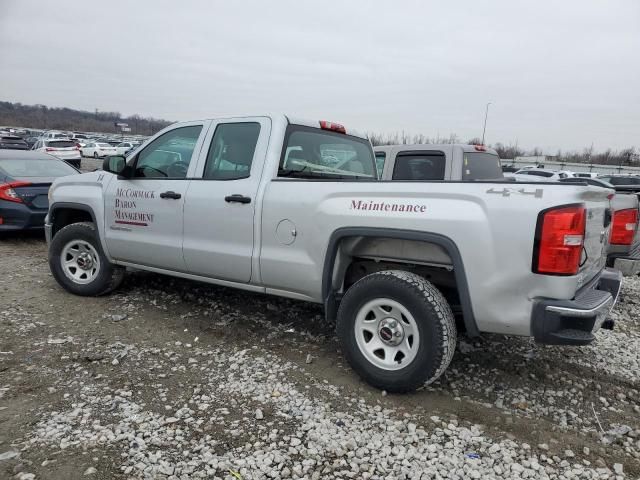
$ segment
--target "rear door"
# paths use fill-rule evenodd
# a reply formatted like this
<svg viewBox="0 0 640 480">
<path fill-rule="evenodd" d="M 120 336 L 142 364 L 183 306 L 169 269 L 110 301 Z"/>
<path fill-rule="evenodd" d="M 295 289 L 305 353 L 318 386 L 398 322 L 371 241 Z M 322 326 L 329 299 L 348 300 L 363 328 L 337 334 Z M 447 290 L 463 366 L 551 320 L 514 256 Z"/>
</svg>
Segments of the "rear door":
<svg viewBox="0 0 640 480">
<path fill-rule="evenodd" d="M 185 263 L 189 273 L 230 281 L 248 283 L 251 279 L 255 237 L 254 228 L 257 205 L 257 197 L 265 159 L 271 127 L 271 119 L 263 117 L 249 117 L 241 119 L 221 120 L 212 124 L 201 152 L 196 176 L 189 185 L 184 207 L 184 240 L 183 247 Z"/>
<path fill-rule="evenodd" d="M 185 271 L 185 265 L 182 253 L 183 211 L 185 196 L 196 166 L 196 162 L 209 122 L 189 122 L 172 127 L 159 135 L 127 163 L 134 174 L 129 178 L 114 178 L 108 184 L 105 194 L 105 234 L 108 251 L 114 259 L 131 263 L 177 271 Z"/>
</svg>

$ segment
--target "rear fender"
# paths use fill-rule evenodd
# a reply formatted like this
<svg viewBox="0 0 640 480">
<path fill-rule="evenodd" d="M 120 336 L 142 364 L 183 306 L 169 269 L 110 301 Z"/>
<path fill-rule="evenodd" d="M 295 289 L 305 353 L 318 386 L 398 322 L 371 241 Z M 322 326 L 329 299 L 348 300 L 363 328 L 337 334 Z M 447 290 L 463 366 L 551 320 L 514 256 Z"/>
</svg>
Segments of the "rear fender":
<svg viewBox="0 0 640 480">
<path fill-rule="evenodd" d="M 459 251 L 455 243 L 448 237 L 435 233 L 396 229 L 360 227 L 349 227 L 336 230 L 331 235 L 325 257 L 322 281 L 322 297 L 324 302 L 326 319 L 335 321 L 338 305 L 337 293 L 333 285 L 334 272 L 338 253 L 341 241 L 349 237 L 368 237 L 405 240 L 423 242 L 436 245 L 442 249 L 450 259 L 455 277 L 456 286 L 460 299 L 465 327 L 469 336 L 474 337 L 480 334 L 474 317 L 464 265 Z"/>
</svg>

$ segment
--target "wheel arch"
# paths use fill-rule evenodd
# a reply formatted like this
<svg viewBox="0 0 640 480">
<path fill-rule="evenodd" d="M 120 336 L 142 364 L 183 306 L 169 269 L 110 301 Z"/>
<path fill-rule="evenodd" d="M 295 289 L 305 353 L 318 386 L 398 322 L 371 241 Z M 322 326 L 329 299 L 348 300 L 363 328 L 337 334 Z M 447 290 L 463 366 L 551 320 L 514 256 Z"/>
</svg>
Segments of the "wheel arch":
<svg viewBox="0 0 640 480">
<path fill-rule="evenodd" d="M 69 202 L 56 202 L 50 206 L 48 214 L 48 220 L 52 227 L 52 237 L 62 228 L 67 225 L 81 221 L 85 221 L 89 220 L 95 224 L 97 229 L 98 226 L 95 213 L 92 207 L 84 204 Z"/>
<path fill-rule="evenodd" d="M 437 233 L 398 229 L 366 227 L 346 227 L 335 230 L 330 236 L 324 260 L 322 282 L 322 295 L 326 318 L 332 320 L 336 318 L 338 306 L 338 298 L 333 285 L 333 279 L 337 256 L 342 242 L 350 237 L 379 238 L 422 242 L 438 246 L 449 256 L 452 265 L 456 288 L 459 296 L 465 328 L 469 337 L 478 336 L 480 333 L 475 320 L 464 264 L 458 248 L 454 241 L 448 237 Z"/>
</svg>

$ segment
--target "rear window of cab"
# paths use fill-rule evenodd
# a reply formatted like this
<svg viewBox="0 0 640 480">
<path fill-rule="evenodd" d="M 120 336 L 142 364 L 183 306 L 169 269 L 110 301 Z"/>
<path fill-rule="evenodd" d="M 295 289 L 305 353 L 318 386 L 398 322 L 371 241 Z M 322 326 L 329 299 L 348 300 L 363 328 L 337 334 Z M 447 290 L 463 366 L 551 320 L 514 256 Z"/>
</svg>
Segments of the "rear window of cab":
<svg viewBox="0 0 640 480">
<path fill-rule="evenodd" d="M 342 133 L 316 128 L 297 125 L 290 125 L 287 129 L 283 151 L 280 162 L 278 173 L 278 177 L 336 180 L 376 180 L 377 176 L 375 160 L 371 145 L 368 140 Z"/>
</svg>

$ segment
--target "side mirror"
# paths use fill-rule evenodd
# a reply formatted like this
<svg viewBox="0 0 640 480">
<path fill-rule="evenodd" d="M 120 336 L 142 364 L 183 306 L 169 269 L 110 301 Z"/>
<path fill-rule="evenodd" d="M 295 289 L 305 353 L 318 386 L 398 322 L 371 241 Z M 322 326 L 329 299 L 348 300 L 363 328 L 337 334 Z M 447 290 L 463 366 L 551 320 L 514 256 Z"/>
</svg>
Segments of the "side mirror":
<svg viewBox="0 0 640 480">
<path fill-rule="evenodd" d="M 120 176 L 126 167 L 126 160 L 124 156 L 120 155 L 106 156 L 103 162 L 103 170 Z"/>
</svg>

